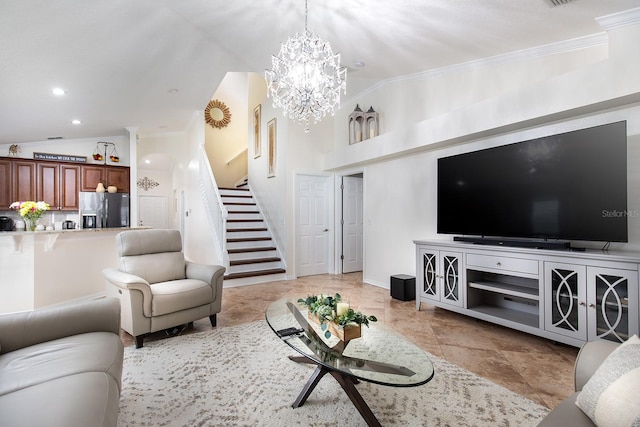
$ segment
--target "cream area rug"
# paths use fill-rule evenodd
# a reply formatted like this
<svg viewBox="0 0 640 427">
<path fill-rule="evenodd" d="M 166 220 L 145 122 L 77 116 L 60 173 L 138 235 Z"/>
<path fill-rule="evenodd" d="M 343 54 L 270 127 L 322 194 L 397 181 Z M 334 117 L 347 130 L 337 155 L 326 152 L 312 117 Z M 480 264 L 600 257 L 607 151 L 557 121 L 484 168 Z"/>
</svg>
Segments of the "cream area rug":
<svg viewBox="0 0 640 427">
<path fill-rule="evenodd" d="M 173 337 L 147 343 L 139 350 L 130 345 L 125 351 L 119 422 L 119 427 L 138 426 L 287 426 L 366 426 L 365 422 L 334 378 L 328 375 L 323 378 L 302 408 L 293 409 L 291 405 L 314 370 L 311 365 L 295 363 L 286 357 L 297 353 L 276 337 L 264 320 L 231 327 L 221 327 L 208 331 Z M 357 388 L 383 426 L 535 426 L 548 410 L 532 401 L 432 355 L 436 376 L 428 383 L 419 387 L 399 388 L 361 382 Z"/>
</svg>

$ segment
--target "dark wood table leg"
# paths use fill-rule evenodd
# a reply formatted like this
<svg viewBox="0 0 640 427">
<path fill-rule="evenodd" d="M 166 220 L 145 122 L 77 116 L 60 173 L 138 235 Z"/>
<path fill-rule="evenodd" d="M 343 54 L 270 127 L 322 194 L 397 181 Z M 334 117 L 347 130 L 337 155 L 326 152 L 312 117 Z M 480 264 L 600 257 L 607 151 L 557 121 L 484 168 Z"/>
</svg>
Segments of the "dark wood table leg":
<svg viewBox="0 0 640 427">
<path fill-rule="evenodd" d="M 337 371 L 331 370 L 304 356 L 289 356 L 289 359 L 298 363 L 316 364 L 315 370 L 292 405 L 293 408 L 298 408 L 304 404 L 322 377 L 329 373 L 336 379 L 358 411 L 367 423 L 368 427 L 382 427 L 380 423 L 354 385 L 360 383 L 356 378 L 352 378 Z"/>
<path fill-rule="evenodd" d="M 342 375 L 340 372 L 334 371 L 330 371 L 330 373 L 338 382 L 366 422 L 369 427 L 381 427 L 381 425 L 361 395 L 356 388 L 351 377 Z"/>
<path fill-rule="evenodd" d="M 305 385 L 300 393 L 292 405 L 293 408 L 297 408 L 303 405 L 320 380 L 329 370 L 321 365 L 317 365 L 316 369 Z"/>
</svg>

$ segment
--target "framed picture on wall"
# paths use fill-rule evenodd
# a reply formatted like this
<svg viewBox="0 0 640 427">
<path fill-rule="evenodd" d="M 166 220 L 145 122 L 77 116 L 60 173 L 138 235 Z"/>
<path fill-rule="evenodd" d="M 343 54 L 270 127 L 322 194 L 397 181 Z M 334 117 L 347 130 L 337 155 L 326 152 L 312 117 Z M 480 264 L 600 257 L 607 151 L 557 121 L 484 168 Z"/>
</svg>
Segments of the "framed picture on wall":
<svg viewBox="0 0 640 427">
<path fill-rule="evenodd" d="M 261 113 L 261 104 L 258 104 L 253 111 L 253 117 L 254 139 L 254 158 L 257 158 L 261 156 Z"/>
<path fill-rule="evenodd" d="M 276 123 L 276 118 L 272 118 L 268 123 L 268 166 L 267 177 L 269 178 L 275 176 L 276 166 L 276 146 L 277 142 Z"/>
</svg>

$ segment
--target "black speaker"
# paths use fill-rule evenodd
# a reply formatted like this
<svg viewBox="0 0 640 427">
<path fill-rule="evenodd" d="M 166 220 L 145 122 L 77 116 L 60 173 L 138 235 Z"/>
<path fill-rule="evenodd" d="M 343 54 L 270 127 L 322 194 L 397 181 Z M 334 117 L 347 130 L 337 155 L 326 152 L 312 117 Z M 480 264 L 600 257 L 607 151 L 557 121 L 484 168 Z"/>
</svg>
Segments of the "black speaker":
<svg viewBox="0 0 640 427">
<path fill-rule="evenodd" d="M 415 300 L 415 289 L 416 285 L 414 276 L 401 274 L 397 275 L 392 275 L 390 279 L 390 293 L 392 298 L 398 299 L 404 301 L 408 301 Z"/>
</svg>

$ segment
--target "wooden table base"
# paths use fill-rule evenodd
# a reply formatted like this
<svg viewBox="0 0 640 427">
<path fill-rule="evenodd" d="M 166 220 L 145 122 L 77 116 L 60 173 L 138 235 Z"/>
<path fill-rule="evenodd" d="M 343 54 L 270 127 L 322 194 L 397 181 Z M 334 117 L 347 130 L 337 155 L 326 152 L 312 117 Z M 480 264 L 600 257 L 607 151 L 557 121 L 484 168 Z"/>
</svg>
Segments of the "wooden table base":
<svg viewBox="0 0 640 427">
<path fill-rule="evenodd" d="M 292 405 L 293 408 L 297 408 L 303 405 L 318 383 L 326 373 L 331 374 L 338 382 L 358 411 L 370 427 L 381 427 L 381 425 L 354 385 L 358 383 L 357 379 L 326 367 L 310 359 L 303 356 L 289 356 L 290 360 L 300 363 L 316 364 L 316 369 L 309 379 Z"/>
</svg>

